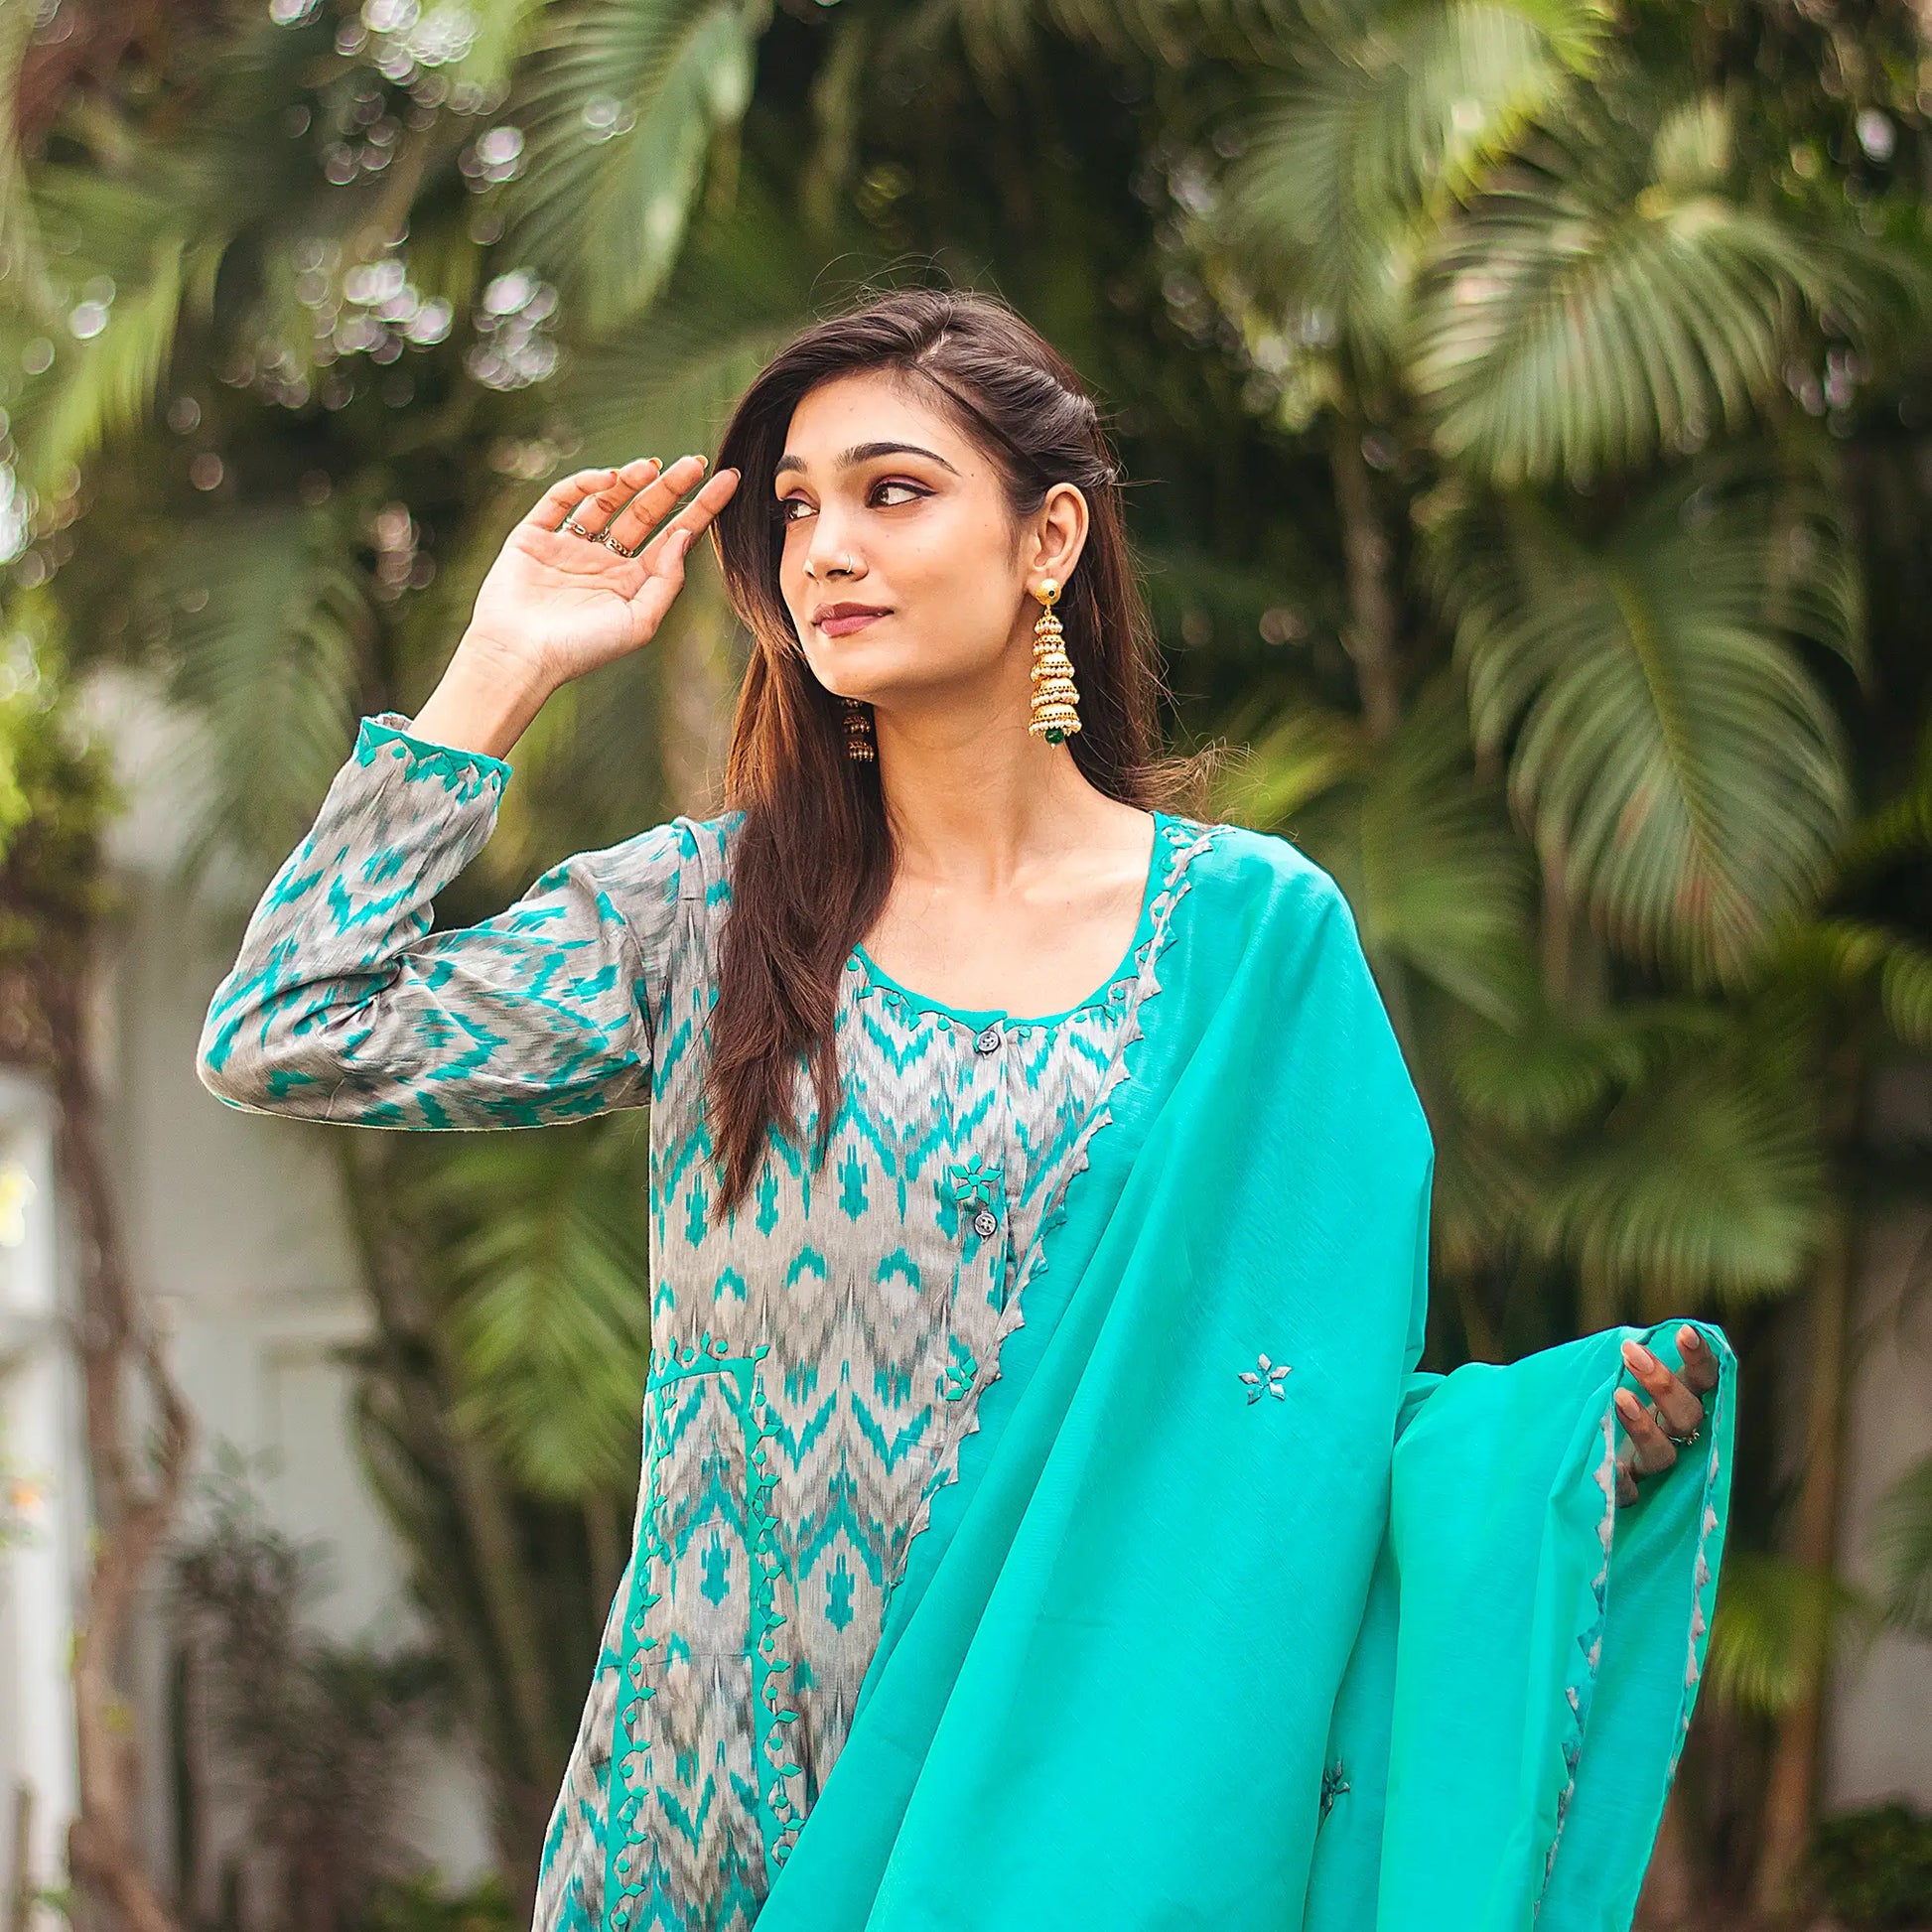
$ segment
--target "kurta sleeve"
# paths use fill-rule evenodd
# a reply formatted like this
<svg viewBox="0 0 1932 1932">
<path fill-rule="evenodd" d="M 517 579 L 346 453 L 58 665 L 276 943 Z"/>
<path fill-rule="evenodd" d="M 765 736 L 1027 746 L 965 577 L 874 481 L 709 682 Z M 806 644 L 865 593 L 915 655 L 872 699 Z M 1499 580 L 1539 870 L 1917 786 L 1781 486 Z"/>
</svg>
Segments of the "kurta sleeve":
<svg viewBox="0 0 1932 1932">
<path fill-rule="evenodd" d="M 490 837 L 511 766 L 503 759 L 414 737 L 405 714 L 385 712 L 361 719 L 354 751 L 335 776 L 309 833 L 269 883 L 247 924 L 235 962 L 211 997 L 196 1059 L 202 1083 L 229 1107 L 397 1129 L 518 1128 L 567 1121 L 649 1103 L 652 1048 L 674 937 L 685 836 L 677 820 L 557 864 L 504 912 L 465 928 L 431 932 L 433 899 Z"/>
</svg>

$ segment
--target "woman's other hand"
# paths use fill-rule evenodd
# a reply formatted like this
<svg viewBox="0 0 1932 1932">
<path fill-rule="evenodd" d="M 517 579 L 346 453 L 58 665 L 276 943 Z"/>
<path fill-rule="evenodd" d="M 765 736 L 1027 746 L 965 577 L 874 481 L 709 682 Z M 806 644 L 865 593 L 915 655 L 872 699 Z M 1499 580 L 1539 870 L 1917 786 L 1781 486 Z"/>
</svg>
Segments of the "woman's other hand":
<svg viewBox="0 0 1932 1932">
<path fill-rule="evenodd" d="M 505 758 L 547 698 L 560 685 L 645 644 L 654 634 L 684 582 L 684 554 L 733 494 L 740 476 L 730 468 L 715 475 L 679 509 L 678 497 L 704 475 L 705 459 L 692 454 L 661 471 L 656 458 L 636 458 L 616 470 L 583 470 L 556 483 L 512 529 L 482 584 L 470 623 L 439 685 L 411 722 L 413 734 L 434 742 Z"/>
<path fill-rule="evenodd" d="M 1676 1461 L 1680 1445 L 1670 1438 L 1688 1438 L 1701 1428 L 1706 1413 L 1702 1395 L 1718 1384 L 1719 1363 L 1697 1329 L 1687 1322 L 1677 1331 L 1684 1366 L 1680 1377 L 1632 1337 L 1622 1343 L 1624 1361 L 1654 1399 L 1654 1406 L 1645 1404 L 1633 1391 L 1619 1387 L 1614 1398 L 1628 1437 L 1617 1457 L 1617 1501 L 1621 1505 L 1637 1500 L 1639 1478 L 1668 1468 Z"/>
</svg>

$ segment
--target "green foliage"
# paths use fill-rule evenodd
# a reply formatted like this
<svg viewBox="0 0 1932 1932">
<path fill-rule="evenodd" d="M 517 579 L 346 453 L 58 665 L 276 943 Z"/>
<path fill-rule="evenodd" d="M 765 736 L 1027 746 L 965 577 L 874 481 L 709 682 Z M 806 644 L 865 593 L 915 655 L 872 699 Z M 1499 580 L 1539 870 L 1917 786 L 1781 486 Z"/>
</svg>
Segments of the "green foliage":
<svg viewBox="0 0 1932 1932">
<path fill-rule="evenodd" d="M 1830 1910 L 1860 1932 L 1920 1926 L 1932 1919 L 1932 1819 L 1897 1801 L 1830 1815 L 1815 1826 L 1810 1865 Z"/>
<path fill-rule="evenodd" d="M 565 468 L 710 447 L 732 402 L 779 342 L 869 278 L 995 287 L 1046 330 L 1101 391 L 1135 483 L 1129 508 L 1174 676 L 1173 736 L 1243 747 L 1215 810 L 1298 841 L 1343 884 L 1433 1123 L 1437 1350 L 1491 1355 L 1618 1319 L 1716 1311 L 1746 1340 L 1814 1272 L 1822 1228 L 1859 1209 L 1875 1153 L 1856 1103 L 1878 1056 L 1932 1039 L 1932 729 L 1911 563 L 1922 544 L 1927 155 L 1916 18 L 1902 0 L 1862 11 L 1558 0 L 884 0 L 774 9 L 757 0 L 483 0 L 455 49 L 325 0 L 285 27 L 258 8 L 146 38 L 0 180 L 2 461 L 32 518 L 11 605 L 76 657 L 152 668 L 206 728 L 194 870 L 228 849 L 263 879 L 301 833 L 361 713 L 421 700 L 509 522 Z M 379 1335 L 358 1363 L 369 1459 L 495 1772 L 506 1869 L 526 1863 L 623 1538 L 649 1339 L 646 1155 L 638 1117 L 541 1136 L 453 1137 L 362 1171 Z M 522 741 L 496 836 L 438 907 L 447 922 L 493 910 L 543 865 L 695 803 L 745 649 L 702 553 L 674 623 L 647 652 L 558 696 Z M 1833 1633 L 1874 1628 L 1874 1602 L 1746 1545 L 1727 1554 L 1712 1682 L 1754 1712 L 1791 1709 Z M 0 727 L 22 877 L 91 878 L 92 780 L 27 711 Z M 1887 1615 L 1923 1628 L 1930 1515 L 1917 1474 L 1897 1486 Z M 492 1900 L 444 1901 L 426 1881 L 370 1905 L 371 1928 L 494 1923 Z M 1738 1489 L 1775 1525 L 1769 1471 L 1741 1468 Z"/>
<path fill-rule="evenodd" d="M 112 900 L 112 887 L 100 864 L 100 846 L 106 824 L 125 802 L 112 770 L 109 747 L 83 730 L 65 686 L 44 666 L 48 656 L 27 631 L 16 630 L 0 670 L 0 975 L 10 978 L 37 961 L 65 960 Z"/>
<path fill-rule="evenodd" d="M 1877 1505 L 1871 1548 L 1883 1568 L 1887 1612 L 1897 1625 L 1932 1640 L 1932 1457 L 1929 1453 L 1911 1464 L 1884 1492 Z"/>
<path fill-rule="evenodd" d="M 443 1682 L 435 1661 L 420 1651 L 384 1651 L 320 1636 L 310 1621 L 325 1557 L 319 1546 L 298 1544 L 270 1523 L 253 1488 L 252 1470 L 230 1449 L 204 1484 L 204 1517 L 173 1558 L 173 1585 L 210 1732 L 198 1772 L 241 1799 L 252 1835 L 273 1861 L 281 1923 L 346 1927 L 357 1922 L 380 1879 L 400 1857 L 407 1741 L 435 1710 Z"/>
<path fill-rule="evenodd" d="M 1317 34 L 1289 80 L 1262 79 L 1256 89 L 1244 152 L 1230 170 L 1203 238 L 1250 282 L 1316 315 L 1325 333 L 1391 351 L 1416 263 L 1415 244 L 1434 211 L 1474 185 L 1523 124 L 1569 97 L 1574 79 L 1594 67 L 1609 19 L 1595 0 L 1514 5 L 1488 0 L 1410 4 L 1371 7 L 1339 37 Z"/>
<path fill-rule="evenodd" d="M 571 9 L 558 9 L 519 77 L 519 101 L 526 119 L 527 167 L 510 200 L 510 244 L 560 282 L 593 333 L 604 332 L 636 315 L 659 289 L 675 260 L 714 132 L 737 124 L 751 96 L 755 48 L 768 16 L 768 0 L 590 0 Z"/>
<path fill-rule="evenodd" d="M 508 1892 L 499 1879 L 489 1876 L 465 1892 L 451 1892 L 432 1874 L 417 1874 L 381 1885 L 355 1928 L 355 1932 L 521 1932 L 521 1921 Z"/>
<path fill-rule="evenodd" d="M 1857 1647 L 1866 1646 L 1882 1625 L 1882 1609 L 1865 1593 L 1841 1579 L 1758 1550 L 1745 1548 L 1726 1553 L 1707 1658 L 1707 1672 L 1719 1694 L 1740 1710 L 1772 1716 L 1785 1712 L 1809 1693 L 1821 1662 L 1836 1638 L 1850 1638 Z"/>
<path fill-rule="evenodd" d="M 452 1303 L 451 1322 L 465 1377 L 458 1422 L 477 1428 L 522 1484 L 543 1497 L 582 1501 L 625 1490 L 636 1468 L 641 1402 L 650 1349 L 647 1253 L 648 1142 L 635 1116 L 544 1136 L 534 1149 L 507 1138 L 475 1136 L 422 1176 L 406 1198 L 407 1210 L 438 1230 L 436 1253 Z"/>
<path fill-rule="evenodd" d="M 1804 327 L 1831 324 L 1870 349 L 1923 305 L 1925 287 L 1913 263 L 1858 234 L 1800 224 L 1755 204 L 1733 161 L 1732 105 L 1709 94 L 1672 102 L 1656 100 L 1646 81 L 1603 103 L 1566 102 L 1561 120 L 1537 127 L 1486 181 L 1467 212 L 1444 231 L 1416 306 L 1407 371 L 1442 454 L 1504 486 L 1639 469 L 1661 452 L 1694 452 L 1722 432 L 1742 433 L 1782 392 L 1785 361 Z"/>
<path fill-rule="evenodd" d="M 1580 539 L 1548 506 L 1530 497 L 1442 496 L 1431 512 L 1430 561 L 1467 674 L 1477 743 L 1510 752 L 1511 787 L 1544 856 L 1574 878 L 1605 934 L 1633 959 L 1678 966 L 1695 982 L 1747 978 L 1778 914 L 1817 901 L 1849 825 L 1851 795 L 1845 735 L 1833 706 L 1782 629 L 1776 558 L 1790 531 L 1785 516 L 1758 492 L 1717 494 L 1694 478 L 1671 482 L 1604 535 Z"/>
</svg>

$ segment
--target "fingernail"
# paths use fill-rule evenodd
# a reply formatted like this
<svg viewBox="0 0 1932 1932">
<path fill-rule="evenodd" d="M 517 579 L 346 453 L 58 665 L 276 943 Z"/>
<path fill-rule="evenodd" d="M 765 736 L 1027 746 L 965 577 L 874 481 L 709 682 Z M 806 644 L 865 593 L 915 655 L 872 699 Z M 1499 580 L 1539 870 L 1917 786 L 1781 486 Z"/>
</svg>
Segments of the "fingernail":
<svg viewBox="0 0 1932 1932">
<path fill-rule="evenodd" d="M 1619 1388 L 1615 1393 L 1615 1400 L 1619 1409 L 1628 1414 L 1636 1414 L 1638 1406 L 1637 1401 L 1631 1391 Z"/>
<path fill-rule="evenodd" d="M 1705 1345 L 1702 1335 L 1694 1328 L 1687 1325 L 1679 1330 L 1680 1343 L 1682 1347 L 1693 1352 L 1701 1350 Z"/>
<path fill-rule="evenodd" d="M 1653 1365 L 1655 1359 L 1647 1348 L 1633 1339 L 1626 1339 L 1623 1345 L 1627 1358 L 1639 1367 L 1647 1367 Z"/>
</svg>

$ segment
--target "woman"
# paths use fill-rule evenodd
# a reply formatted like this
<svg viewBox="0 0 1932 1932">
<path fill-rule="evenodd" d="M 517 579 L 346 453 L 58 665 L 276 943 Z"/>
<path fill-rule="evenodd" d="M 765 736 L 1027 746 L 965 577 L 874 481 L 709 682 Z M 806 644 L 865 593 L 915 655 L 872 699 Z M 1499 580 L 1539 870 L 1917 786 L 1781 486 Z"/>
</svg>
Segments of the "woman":
<svg viewBox="0 0 1932 1932">
<path fill-rule="evenodd" d="M 1702 1322 L 1610 1331 L 1510 1364 L 1422 1373 L 1432 1140 L 1337 887 L 1288 842 L 1190 814 L 1189 769 L 1156 756 L 1152 640 L 1128 561 L 1117 474 L 1094 405 L 1071 368 L 1006 307 L 977 295 L 898 293 L 805 331 L 750 386 L 703 487 L 700 458 L 580 473 L 553 487 L 504 544 L 442 683 L 417 714 L 367 717 L 310 834 L 267 890 L 207 1018 L 201 1077 L 231 1106 L 396 1128 L 519 1127 L 650 1106 L 653 1344 L 636 1532 L 544 1854 L 538 1924 L 574 1928 L 1333 1927 L 1626 1925 L 1696 1692 L 1727 1499 L 1733 1362 L 1723 1332 Z M 518 736 L 556 686 L 648 641 L 680 586 L 687 545 L 708 527 L 753 642 L 719 817 L 675 820 L 557 866 L 499 918 L 432 934 L 430 901 L 489 836 Z"/>
</svg>

